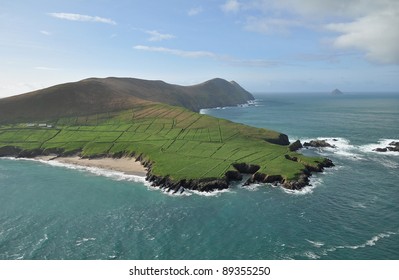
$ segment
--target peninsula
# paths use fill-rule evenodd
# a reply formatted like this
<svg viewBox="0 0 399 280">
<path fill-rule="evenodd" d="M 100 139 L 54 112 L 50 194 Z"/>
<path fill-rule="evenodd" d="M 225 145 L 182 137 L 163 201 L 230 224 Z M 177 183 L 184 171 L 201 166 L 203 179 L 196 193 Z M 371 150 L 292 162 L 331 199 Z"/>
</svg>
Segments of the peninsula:
<svg viewBox="0 0 399 280">
<path fill-rule="evenodd" d="M 321 172 L 323 168 L 333 166 L 332 162 L 325 158 L 304 156 L 291 147 L 287 135 L 271 130 L 253 127 L 197 113 L 199 109 L 242 104 L 254 99 L 252 95 L 235 82 L 231 82 L 221 79 L 215 79 L 193 86 L 182 86 L 168 84 L 162 81 L 152 81 L 128 78 L 91 78 L 77 82 L 64 84 L 8 98 L 0 99 L 0 156 L 31 157 L 43 156 L 60 157 L 73 157 L 69 160 L 77 163 L 81 159 L 86 159 L 84 164 L 90 164 L 90 160 L 108 158 L 129 160 L 133 158 L 146 168 L 146 178 L 156 186 L 174 192 L 190 189 L 201 191 L 209 191 L 228 188 L 231 182 L 245 180 L 247 184 L 256 182 L 281 184 L 288 189 L 299 189 L 309 184 L 309 178 L 312 172 Z"/>
</svg>

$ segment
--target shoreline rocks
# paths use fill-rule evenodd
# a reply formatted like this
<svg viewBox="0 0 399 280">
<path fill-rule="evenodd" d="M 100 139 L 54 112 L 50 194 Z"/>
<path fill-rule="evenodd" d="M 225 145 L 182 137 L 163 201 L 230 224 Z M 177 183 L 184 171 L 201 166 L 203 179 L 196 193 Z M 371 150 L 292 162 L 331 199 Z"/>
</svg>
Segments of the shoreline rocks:
<svg viewBox="0 0 399 280">
<path fill-rule="evenodd" d="M 399 142 L 396 142 L 394 141 L 390 143 L 389 144 L 387 147 L 384 147 L 373 149 L 373 151 L 380 152 L 386 152 L 390 151 L 395 152 L 399 152 Z"/>
<path fill-rule="evenodd" d="M 281 184 L 284 188 L 298 190 L 309 185 L 309 178 L 313 172 L 322 172 L 324 168 L 334 166 L 331 160 L 326 159 L 315 166 L 309 166 L 305 165 L 305 168 L 296 180 L 286 180 L 281 175 L 275 174 L 267 174 L 259 172 L 260 166 L 252 164 L 243 163 L 236 163 L 232 165 L 236 170 L 228 170 L 223 178 L 182 179 L 177 181 L 173 180 L 168 176 L 158 176 L 152 173 L 152 162 L 145 159 L 144 155 L 140 154 L 136 158 L 147 170 L 146 180 L 152 183 L 152 186 L 157 187 L 167 192 L 176 193 L 182 193 L 186 189 L 204 192 L 210 192 L 218 190 L 223 190 L 229 188 L 230 183 L 236 181 L 242 181 L 244 177 L 243 174 L 251 175 L 244 184 L 245 185 L 256 183 L 260 183 Z M 0 148 L 0 157 L 10 156 L 18 158 L 24 157 L 31 158 L 50 154 L 55 154 L 55 158 L 61 156 L 66 156 L 70 154 L 59 149 L 45 150 L 40 149 L 28 150 L 24 150 L 20 148 L 12 146 L 5 146 Z M 102 155 L 103 157 L 120 158 L 125 153 L 119 153 L 114 155 Z M 297 157 L 286 155 L 286 160 L 299 161 Z M 74 151 L 75 156 L 78 153 L 80 151 Z M 135 156 L 131 154 L 129 156 Z M 95 155 L 93 158 L 97 158 Z"/>
<path fill-rule="evenodd" d="M 318 140 L 311 140 L 310 142 L 306 142 L 302 145 L 305 147 L 323 148 L 327 147 L 330 148 L 334 148 L 337 146 L 329 144 L 326 140 L 322 140 L 316 139 Z"/>
<path fill-rule="evenodd" d="M 296 141 L 290 144 L 288 148 L 289 148 L 289 150 L 293 152 L 298 150 L 302 148 L 303 148 L 303 146 L 301 142 L 299 141 L 301 140 L 296 140 Z"/>
</svg>

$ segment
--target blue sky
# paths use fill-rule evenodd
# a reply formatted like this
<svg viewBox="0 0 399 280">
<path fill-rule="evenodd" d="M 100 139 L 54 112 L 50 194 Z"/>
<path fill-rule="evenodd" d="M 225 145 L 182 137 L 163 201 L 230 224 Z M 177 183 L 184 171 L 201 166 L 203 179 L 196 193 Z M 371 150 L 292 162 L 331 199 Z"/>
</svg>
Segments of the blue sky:
<svg viewBox="0 0 399 280">
<path fill-rule="evenodd" d="M 170 0 L 166 1 L 104 0 L 93 1 L 77 0 L 62 1 L 44 0 L 27 1 L 2 0 L 0 11 L 0 98 L 61 83 L 80 80 L 85 78 L 113 76 L 163 80 L 167 82 L 186 85 L 198 83 L 216 77 L 234 80 L 252 92 L 328 92 L 336 88 L 350 92 L 362 91 L 375 92 L 399 92 L 399 0 L 249 0 L 245 1 L 233 0 Z"/>
</svg>

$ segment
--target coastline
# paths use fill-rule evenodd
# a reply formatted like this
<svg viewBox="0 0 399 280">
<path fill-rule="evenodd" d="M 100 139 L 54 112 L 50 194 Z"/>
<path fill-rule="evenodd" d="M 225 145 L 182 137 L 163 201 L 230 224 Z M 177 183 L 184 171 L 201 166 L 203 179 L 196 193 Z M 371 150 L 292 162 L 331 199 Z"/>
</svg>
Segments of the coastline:
<svg viewBox="0 0 399 280">
<path fill-rule="evenodd" d="M 291 190 L 299 190 L 310 185 L 310 178 L 314 172 L 323 172 L 324 168 L 334 166 L 331 160 L 326 158 L 321 162 L 317 162 L 316 166 L 306 165 L 296 179 L 288 180 L 279 175 L 273 175 L 257 172 L 260 166 L 243 163 L 239 163 L 233 164 L 234 170 L 227 171 L 223 177 L 219 178 L 213 177 L 209 177 L 198 179 L 190 179 L 174 180 L 167 176 L 161 176 L 157 175 L 152 172 L 152 163 L 143 159 L 141 155 L 137 158 L 133 157 L 102 157 L 82 158 L 77 154 L 70 156 L 45 153 L 40 149 L 32 150 L 22 150 L 16 147 L 7 146 L 4 151 L 0 151 L 0 157 L 9 156 L 19 158 L 24 158 L 47 162 L 57 162 L 63 164 L 69 164 L 82 167 L 97 168 L 113 171 L 120 172 L 126 175 L 130 175 L 142 178 L 153 186 L 172 193 L 184 192 L 185 189 L 203 192 L 210 192 L 223 190 L 229 188 L 231 182 L 236 181 L 241 181 L 245 174 L 250 176 L 243 185 L 248 185 L 260 183 L 281 184 L 283 188 Z M 299 161 L 297 157 L 285 157 L 290 160 Z"/>
<path fill-rule="evenodd" d="M 106 157 L 102 158 L 90 159 L 86 158 L 82 158 L 78 156 L 65 157 L 49 156 L 39 156 L 34 159 L 45 161 L 54 161 L 66 164 L 70 164 L 87 167 L 92 167 L 121 172 L 128 175 L 132 175 L 142 177 L 146 177 L 147 173 L 147 169 L 138 161 L 133 157 L 113 158 Z"/>
</svg>

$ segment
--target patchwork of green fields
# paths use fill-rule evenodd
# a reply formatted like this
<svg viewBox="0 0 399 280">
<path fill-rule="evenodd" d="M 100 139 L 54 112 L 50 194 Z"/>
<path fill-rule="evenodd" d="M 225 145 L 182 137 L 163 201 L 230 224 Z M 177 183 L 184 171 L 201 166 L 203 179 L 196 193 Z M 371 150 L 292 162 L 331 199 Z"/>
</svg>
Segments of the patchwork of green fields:
<svg viewBox="0 0 399 280">
<path fill-rule="evenodd" d="M 228 170 L 234 170 L 232 164 L 239 163 L 255 164 L 261 167 L 259 172 L 271 175 L 279 175 L 288 180 L 295 180 L 305 170 L 305 165 L 314 166 L 324 159 L 305 157 L 294 152 L 289 151 L 287 146 L 272 144 L 279 139 L 280 133 L 264 129 L 256 128 L 192 112 L 183 108 L 160 104 L 150 104 L 119 112 L 93 115 L 84 117 L 65 118 L 48 122 L 52 127 L 29 126 L 25 124 L 6 125 L 0 126 L 0 148 L 6 146 L 13 146 L 26 150 L 41 149 L 46 152 L 56 149 L 61 150 L 65 153 L 79 153 L 83 157 L 106 156 L 118 154 L 141 156 L 152 162 L 152 173 L 159 176 L 168 176 L 173 180 L 209 178 L 222 178 Z M 286 159 L 287 154 L 302 159 L 298 162 Z"/>
</svg>

